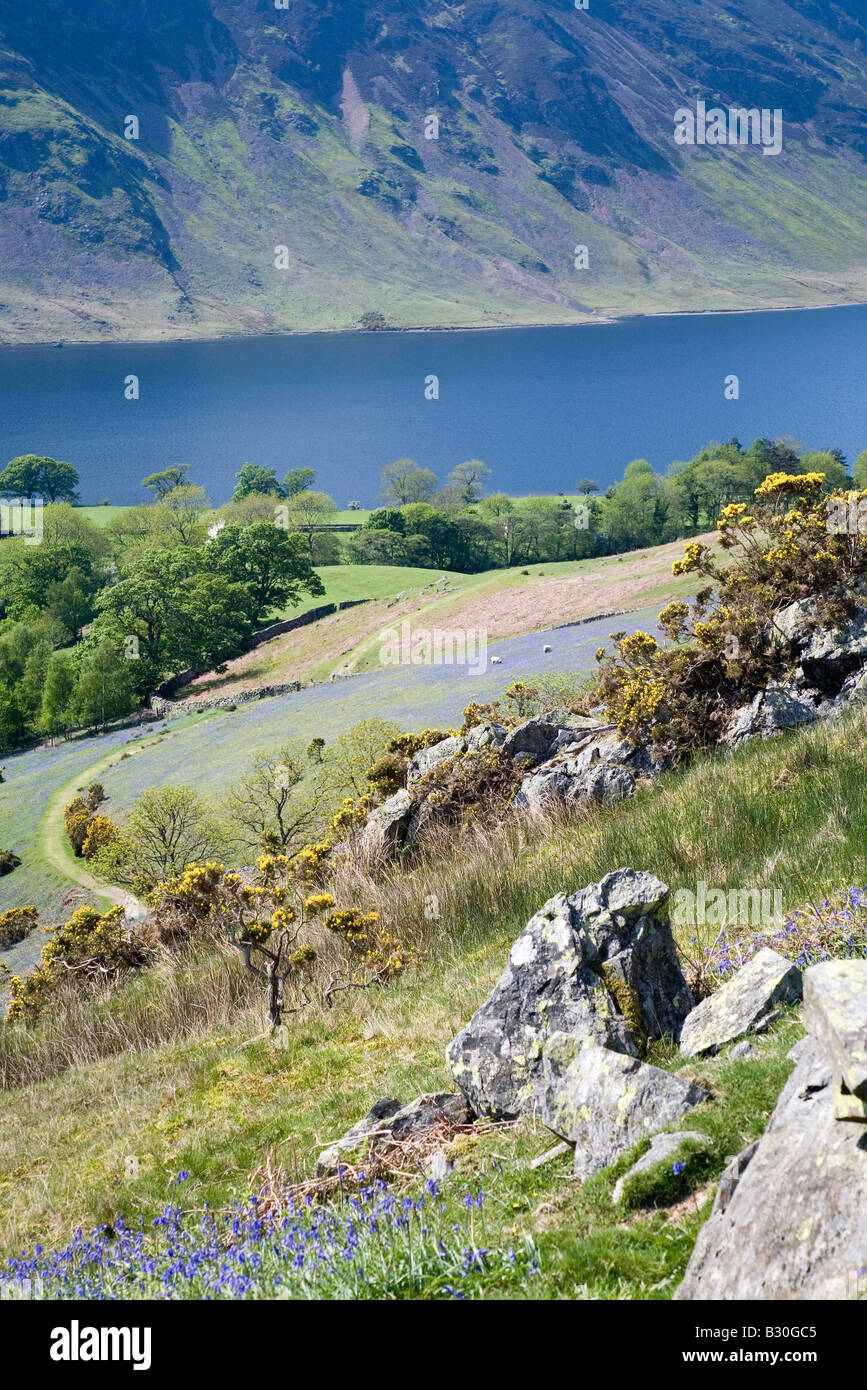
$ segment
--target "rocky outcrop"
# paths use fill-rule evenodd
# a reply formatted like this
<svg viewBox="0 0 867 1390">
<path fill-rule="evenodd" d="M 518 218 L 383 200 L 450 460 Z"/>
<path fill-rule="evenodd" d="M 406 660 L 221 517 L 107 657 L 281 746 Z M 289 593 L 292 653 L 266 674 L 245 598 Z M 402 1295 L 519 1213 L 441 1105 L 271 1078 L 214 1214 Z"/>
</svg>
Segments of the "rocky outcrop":
<svg viewBox="0 0 867 1390">
<path fill-rule="evenodd" d="M 631 797 L 639 778 L 653 779 L 669 765 L 665 758 L 654 756 L 651 750 L 638 747 L 622 737 L 611 725 L 597 725 L 582 729 L 568 728 L 561 730 L 545 761 L 525 778 L 514 804 L 530 812 L 540 813 L 559 805 L 572 809 L 593 802 L 606 805 Z"/>
<path fill-rule="evenodd" d="M 686 1274 L 674 1297 L 679 1300 L 848 1300 L 863 1296 L 867 1288 L 867 1115 L 854 1113 L 861 1098 L 848 1085 L 863 1090 L 867 1024 L 864 1011 L 867 994 L 867 961 L 834 962 L 811 967 L 805 978 L 803 1019 L 810 1032 L 796 1054 L 796 1066 L 777 1102 L 763 1137 L 729 1164 L 721 1180 L 712 1214 L 699 1234 Z"/>
<path fill-rule="evenodd" d="M 406 782 L 408 788 L 439 766 L 467 750 L 468 744 L 464 738 L 453 736 L 445 739 L 436 744 L 418 751 L 410 761 Z"/>
<path fill-rule="evenodd" d="M 867 1122 L 867 963 L 859 960 L 832 960 L 815 965 L 807 973 L 804 992 L 803 1021 L 809 1032 L 818 1040 L 831 1067 L 835 1115 L 839 1119 Z"/>
<path fill-rule="evenodd" d="M 552 1132 L 574 1146 L 575 1174 L 583 1179 L 611 1163 L 631 1146 L 676 1122 L 701 1102 L 709 1099 L 709 1094 L 696 1084 L 620 1052 L 576 1039 L 574 1035 L 556 1034 L 545 1043 L 539 1117 Z"/>
<path fill-rule="evenodd" d="M 668 888 L 651 874 L 623 868 L 569 896 L 562 893 L 543 905 L 512 946 L 509 962 L 493 993 L 446 1050 L 450 1073 L 479 1114 L 510 1119 L 539 1102 L 545 1041 L 554 1033 L 567 1033 L 582 1043 L 594 1043 L 634 1056 L 648 1038 L 677 1037 L 693 1002 L 677 957 L 668 918 Z"/>
<path fill-rule="evenodd" d="M 541 717 L 531 719 L 512 730 L 507 736 L 502 747 L 503 752 L 507 757 L 520 758 L 532 763 L 539 763 L 549 756 L 549 752 L 561 731 L 561 727 Z"/>
<path fill-rule="evenodd" d="M 384 1155 L 434 1129 L 449 1131 L 472 1122 L 474 1116 L 464 1096 L 453 1093 L 441 1093 L 420 1097 L 407 1105 L 389 1096 L 378 1100 L 365 1118 L 351 1129 L 339 1140 L 320 1153 L 317 1163 L 317 1175 L 322 1176 L 335 1176 L 343 1165 L 357 1167 L 380 1155 Z"/>
<path fill-rule="evenodd" d="M 362 844 L 367 853 L 376 853 L 388 850 L 403 843 L 410 825 L 415 807 L 413 798 L 408 790 L 402 788 L 371 812 L 364 826 L 362 837 Z"/>
<path fill-rule="evenodd" d="M 769 948 L 764 948 L 715 993 L 704 1000 L 693 1009 L 684 1022 L 680 1040 L 681 1052 L 688 1057 L 715 1051 L 721 1046 L 745 1033 L 761 1031 L 775 1005 L 795 1002 L 802 997 L 802 972 L 786 958 Z"/>
<path fill-rule="evenodd" d="M 500 748 L 504 742 L 508 732 L 506 727 L 494 721 L 486 721 L 469 729 L 466 739 L 467 747 L 473 751 L 479 751 L 485 748 Z"/>
<path fill-rule="evenodd" d="M 722 745 L 733 748 L 757 736 L 766 739 L 796 726 L 814 721 L 820 716 L 821 698 L 818 692 L 800 691 L 795 685 L 785 685 L 771 682 L 765 690 L 758 693 L 749 705 L 743 706 L 734 712 L 721 738 Z"/>
</svg>

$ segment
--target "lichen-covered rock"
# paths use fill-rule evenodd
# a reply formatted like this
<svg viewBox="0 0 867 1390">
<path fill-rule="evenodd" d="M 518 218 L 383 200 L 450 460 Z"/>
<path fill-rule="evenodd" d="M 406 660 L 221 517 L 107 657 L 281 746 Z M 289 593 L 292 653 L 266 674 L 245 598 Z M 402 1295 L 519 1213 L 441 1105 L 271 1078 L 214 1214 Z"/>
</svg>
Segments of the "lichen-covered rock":
<svg viewBox="0 0 867 1390">
<path fill-rule="evenodd" d="M 473 726 L 466 735 L 466 742 L 469 749 L 476 751 L 490 747 L 500 748 L 505 741 L 508 732 L 505 726 L 493 721 L 486 721 L 478 725 Z"/>
<path fill-rule="evenodd" d="M 649 1065 L 632 1056 L 593 1044 L 577 1045 L 576 1038 L 562 1034 L 551 1036 L 544 1048 L 543 1081 L 540 1094 L 539 1117 L 548 1128 L 575 1147 L 575 1173 L 583 1178 L 613 1162 L 626 1149 L 676 1122 L 708 1097 L 707 1091 L 677 1075 Z"/>
<path fill-rule="evenodd" d="M 707 1146 L 707 1137 L 696 1131 L 682 1130 L 669 1133 L 658 1134 L 652 1138 L 649 1148 L 642 1156 L 616 1183 L 612 1193 L 612 1202 L 617 1205 L 623 1198 L 633 1179 L 651 1173 L 654 1168 L 664 1163 L 671 1165 L 678 1154 L 693 1151 L 696 1146 Z"/>
<path fill-rule="evenodd" d="M 729 1203 L 741 1179 L 757 1149 L 759 1141 L 755 1141 L 739 1154 L 729 1161 L 720 1177 L 711 1214 L 714 1215 L 725 1210 Z"/>
<path fill-rule="evenodd" d="M 867 1121 L 867 960 L 828 960 L 810 968 L 805 974 L 803 1020 L 808 1032 L 819 1040 L 833 1073 L 833 1102 L 837 1119 Z"/>
<path fill-rule="evenodd" d="M 376 1102 L 366 1117 L 320 1154 L 317 1161 L 317 1175 L 331 1176 L 337 1173 L 341 1165 L 360 1166 L 378 1153 L 388 1150 L 438 1125 L 448 1126 L 470 1124 L 474 1116 L 464 1096 L 452 1092 L 419 1097 L 408 1105 L 388 1096 Z"/>
<path fill-rule="evenodd" d="M 858 608 L 852 618 L 839 629 L 821 627 L 814 630 L 801 654 L 800 666 L 805 682 L 827 693 L 837 694 L 847 678 L 867 661 L 867 608 Z"/>
<path fill-rule="evenodd" d="M 390 849 L 403 843 L 413 815 L 414 807 L 413 799 L 408 790 L 401 788 L 380 806 L 374 809 L 368 817 L 364 827 L 363 836 L 364 847 L 370 852 L 378 852 Z"/>
<path fill-rule="evenodd" d="M 671 763 L 671 756 L 646 747 L 637 746 L 621 736 L 612 726 L 583 721 L 588 727 L 562 729 L 549 752 L 548 758 L 525 777 L 514 805 L 532 812 L 542 812 L 558 803 L 570 810 L 594 801 L 602 804 L 611 804 L 632 795 L 638 778 L 655 778 Z"/>
<path fill-rule="evenodd" d="M 559 732 L 559 727 L 542 718 L 533 718 L 518 726 L 508 734 L 502 746 L 505 755 L 514 758 L 519 756 L 534 762 L 542 761 L 547 755 Z"/>
<path fill-rule="evenodd" d="M 800 690 L 795 686 L 771 682 L 764 691 L 760 691 L 749 705 L 741 707 L 735 711 L 720 740 L 725 746 L 733 748 L 757 736 L 766 739 L 774 736 L 787 729 L 814 721 L 819 717 L 817 701 L 819 695 Z"/>
<path fill-rule="evenodd" d="M 410 761 L 407 777 L 407 787 L 411 786 L 433 770 L 467 749 L 467 740 L 457 736 L 451 736 L 427 748 L 420 749 Z"/>
<path fill-rule="evenodd" d="M 736 1161 L 740 1174 L 731 1173 L 727 1191 L 701 1230 L 684 1278 L 674 1296 L 678 1300 L 853 1300 L 867 1288 L 863 1272 L 867 1258 L 867 1154 L 863 1127 L 835 1120 L 833 1098 L 833 1071 L 817 1037 L 811 1036 L 777 1102 L 763 1138 Z"/>
<path fill-rule="evenodd" d="M 771 948 L 764 948 L 715 993 L 704 1000 L 693 1009 L 684 1023 L 680 1039 L 681 1052 L 688 1057 L 711 1051 L 749 1031 L 760 1031 L 775 1005 L 795 1002 L 801 998 L 803 983 L 800 969 Z"/>
<path fill-rule="evenodd" d="M 491 996 L 447 1048 L 449 1072 L 479 1113 L 499 1118 L 513 1118 L 533 1104 L 541 1078 L 543 1045 L 551 1033 L 566 1032 L 582 1042 L 593 1041 L 622 1052 L 636 1055 L 645 1039 L 677 1035 L 693 1002 L 676 953 L 668 918 L 668 888 L 651 874 L 623 868 L 572 895 L 559 894 L 540 909 L 513 945 L 508 965 Z"/>
<path fill-rule="evenodd" d="M 546 764 L 525 779 L 514 804 L 531 812 L 543 812 L 558 804 L 571 809 L 593 801 L 603 804 L 611 804 L 631 796 L 635 787 L 635 776 L 625 766 L 604 764 L 582 767 L 583 760 L 579 754 L 573 757 L 568 754 L 554 762 Z"/>
</svg>

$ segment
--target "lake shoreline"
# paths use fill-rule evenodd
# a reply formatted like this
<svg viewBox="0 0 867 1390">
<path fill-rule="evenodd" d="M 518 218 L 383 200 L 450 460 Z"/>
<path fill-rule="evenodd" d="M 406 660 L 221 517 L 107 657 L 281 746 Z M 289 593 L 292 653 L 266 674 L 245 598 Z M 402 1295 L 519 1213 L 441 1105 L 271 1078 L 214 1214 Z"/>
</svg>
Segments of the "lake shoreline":
<svg viewBox="0 0 867 1390">
<path fill-rule="evenodd" d="M 310 338 L 346 338 L 446 334 L 486 334 L 527 330 L 567 330 L 595 326 L 602 327 L 664 319 L 751 316 L 763 314 L 782 314 L 827 311 L 837 309 L 867 307 L 867 300 L 845 300 L 822 304 L 767 306 L 751 308 L 726 308 L 661 310 L 652 312 L 584 316 L 568 322 L 512 322 L 496 324 L 440 325 L 389 327 L 382 329 L 350 328 L 318 329 L 290 329 L 259 333 L 180 334 L 149 338 L 68 338 L 60 340 L 43 339 L 23 342 L 0 342 L 0 352 L 32 348 L 61 350 L 65 348 L 108 347 L 134 348 L 180 344 L 202 344 Z"/>
</svg>

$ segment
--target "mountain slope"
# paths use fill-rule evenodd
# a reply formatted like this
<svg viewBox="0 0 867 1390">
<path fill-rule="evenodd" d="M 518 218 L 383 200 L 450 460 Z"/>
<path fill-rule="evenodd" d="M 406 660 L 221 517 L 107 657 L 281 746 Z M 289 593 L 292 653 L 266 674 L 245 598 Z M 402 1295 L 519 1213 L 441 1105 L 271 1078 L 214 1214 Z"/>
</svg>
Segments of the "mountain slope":
<svg viewBox="0 0 867 1390">
<path fill-rule="evenodd" d="M 400 326 L 576 321 L 599 314 L 826 303 L 866 297 L 867 20 L 860 0 L 744 0 L 726 4 L 592 0 L 587 12 L 564 0 L 474 0 L 431 8 L 414 0 L 295 0 L 284 10 L 265 0 L 90 0 L 71 11 L 62 0 L 25 8 L 0 0 L 0 339 L 7 342 L 178 336 L 353 327 L 368 313 Z M 783 109 L 783 153 L 768 159 L 759 148 L 692 148 L 674 143 L 674 111 L 697 102 Z M 123 138 L 128 116 L 138 117 L 139 140 Z M 578 244 L 589 249 L 588 268 L 573 265 Z M 424 138 L 429 116 L 439 118 L 438 139 Z M 287 247 L 287 269 L 274 268 L 277 246 Z"/>
</svg>

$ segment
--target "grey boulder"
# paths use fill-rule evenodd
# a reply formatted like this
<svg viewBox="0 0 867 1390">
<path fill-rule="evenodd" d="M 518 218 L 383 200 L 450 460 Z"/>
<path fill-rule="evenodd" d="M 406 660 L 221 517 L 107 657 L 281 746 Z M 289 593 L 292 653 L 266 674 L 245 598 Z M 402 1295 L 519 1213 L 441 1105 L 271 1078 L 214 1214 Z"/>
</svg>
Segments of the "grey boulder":
<svg viewBox="0 0 867 1390">
<path fill-rule="evenodd" d="M 867 1244 L 867 1147 L 864 1128 L 835 1119 L 833 1070 L 817 1038 L 810 1036 L 771 1116 L 765 1135 L 725 1170 L 726 1189 L 698 1236 L 684 1279 L 673 1297 L 678 1300 L 854 1300 L 867 1289 L 864 1273 Z"/>
<path fill-rule="evenodd" d="M 537 1090 L 541 1080 L 543 1047 L 550 1034 L 564 1032 L 583 1042 L 595 1042 L 624 1053 L 637 1054 L 645 1039 L 678 1035 L 693 1002 L 676 953 L 668 917 L 668 888 L 651 874 L 622 868 L 568 897 L 562 893 L 544 905 L 513 944 L 508 965 L 491 995 L 446 1050 L 449 1072 L 478 1113 L 497 1118 L 514 1118 L 538 1101 Z"/>
<path fill-rule="evenodd" d="M 506 739 L 507 733 L 506 727 L 494 721 L 486 721 L 472 727 L 467 734 L 466 741 L 468 748 L 475 752 L 489 747 L 500 748 Z"/>
<path fill-rule="evenodd" d="M 410 761 L 407 777 L 407 787 L 412 786 L 430 772 L 466 750 L 468 745 L 466 740 L 457 736 L 452 736 L 417 752 Z"/>
<path fill-rule="evenodd" d="M 518 726 L 508 734 L 502 746 L 503 753 L 511 758 L 521 757 L 533 762 L 541 762 L 548 754 L 549 750 L 560 732 L 559 726 L 542 718 L 533 718 Z"/>
<path fill-rule="evenodd" d="M 819 697 L 810 698 L 810 694 L 790 685 L 770 682 L 766 689 L 758 693 L 750 704 L 735 710 L 721 738 L 721 743 L 727 747 L 734 748 L 757 736 L 766 739 L 794 727 L 814 721 L 820 716 L 816 701 Z"/>
<path fill-rule="evenodd" d="M 749 1031 L 759 1031 L 767 1023 L 775 1005 L 795 1002 L 801 998 L 803 984 L 800 970 L 787 959 L 769 948 L 763 948 L 752 960 L 738 970 L 732 979 L 694 1008 L 685 1020 L 680 1037 L 681 1052 L 688 1057 L 711 1051 Z"/>
<path fill-rule="evenodd" d="M 637 770 L 634 765 L 636 753 L 635 747 L 608 728 L 580 731 L 568 730 L 568 744 L 564 748 L 556 741 L 551 757 L 526 777 L 515 800 L 515 805 L 540 813 L 558 803 L 570 809 L 593 801 L 608 804 L 627 798 L 634 790 Z"/>
<path fill-rule="evenodd" d="M 575 1147 L 575 1174 L 584 1178 L 613 1162 L 624 1151 L 682 1118 L 694 1107 L 709 1098 L 706 1090 L 671 1073 L 644 1063 L 637 1058 L 593 1044 L 577 1046 L 575 1038 L 561 1033 L 550 1038 L 544 1050 L 544 1075 L 539 1112 L 542 1122 L 554 1133 Z"/>
<path fill-rule="evenodd" d="M 413 815 L 414 803 L 411 794 L 405 789 L 400 789 L 380 806 L 374 809 L 368 817 L 363 830 L 362 843 L 369 852 L 378 852 L 391 849 L 403 843 Z"/>
<path fill-rule="evenodd" d="M 803 1021 L 809 1033 L 818 1039 L 832 1070 L 834 1111 L 837 1119 L 867 1122 L 867 960 L 831 960 L 818 964 L 807 971 L 804 983 Z"/>
</svg>

